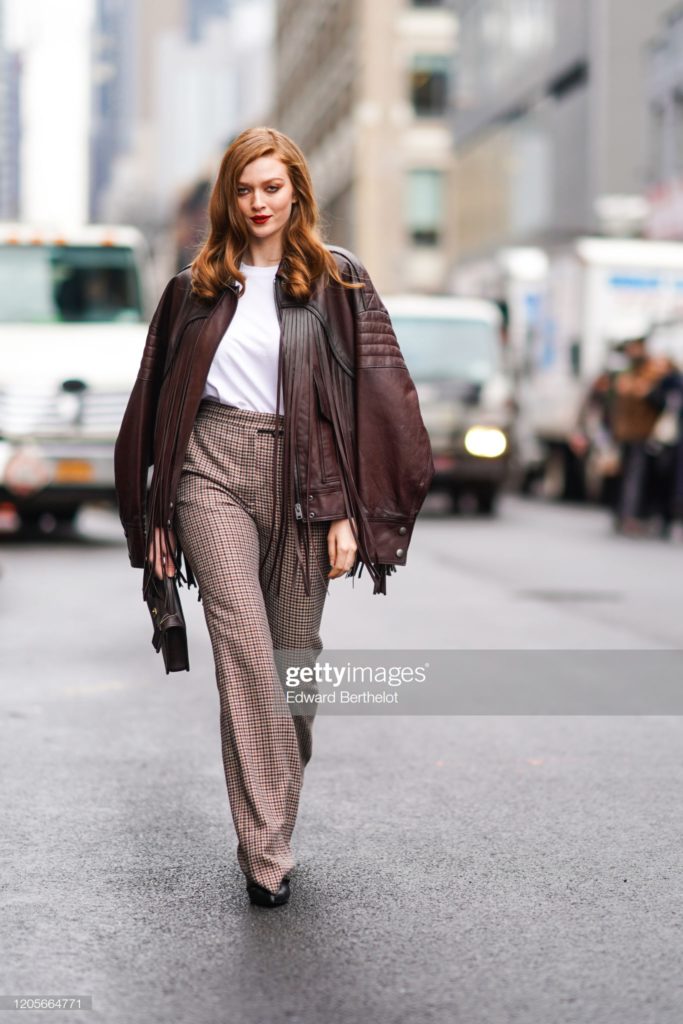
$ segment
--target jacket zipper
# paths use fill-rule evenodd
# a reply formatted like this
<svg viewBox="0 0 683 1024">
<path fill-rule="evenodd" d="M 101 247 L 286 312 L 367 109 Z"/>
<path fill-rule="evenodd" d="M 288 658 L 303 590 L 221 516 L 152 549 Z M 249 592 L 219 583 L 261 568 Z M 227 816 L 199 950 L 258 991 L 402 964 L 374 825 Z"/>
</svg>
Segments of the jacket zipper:
<svg viewBox="0 0 683 1024">
<path fill-rule="evenodd" d="M 303 514 L 301 500 L 301 495 L 297 454 L 295 446 L 293 462 L 294 462 L 295 490 L 295 495 L 294 512 L 296 520 L 303 520 Z M 282 329 L 282 319 L 278 293 L 277 273 L 273 280 L 275 307 L 281 332 Z"/>
<path fill-rule="evenodd" d="M 295 518 L 300 520 L 303 519 L 303 515 L 301 501 L 301 497 L 298 466 L 295 450 L 294 456 L 295 484 L 295 496 L 297 499 L 294 506 Z"/>
</svg>

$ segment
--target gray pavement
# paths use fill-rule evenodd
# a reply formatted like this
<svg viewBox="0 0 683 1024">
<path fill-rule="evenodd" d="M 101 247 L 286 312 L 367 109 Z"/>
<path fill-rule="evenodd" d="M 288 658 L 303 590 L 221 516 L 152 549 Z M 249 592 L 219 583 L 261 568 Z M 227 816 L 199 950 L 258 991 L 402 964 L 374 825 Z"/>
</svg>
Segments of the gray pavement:
<svg viewBox="0 0 683 1024">
<path fill-rule="evenodd" d="M 681 1018 L 683 933 L 680 816 L 682 719 L 677 717 L 425 716 L 319 716 L 293 843 L 298 862 L 289 905 L 270 912 L 249 906 L 239 869 L 222 771 L 212 656 L 196 592 L 184 593 L 192 671 L 167 677 L 150 643 L 148 616 L 114 516 L 91 509 L 81 515 L 78 536 L 45 542 L 0 539 L 2 880 L 0 995 L 92 995 L 93 1010 L 47 1017 L 67 1021 L 269 1024 L 462 1022 L 466 1024 L 678 1024 Z M 497 520 L 440 517 L 436 506 L 419 521 L 406 568 L 388 579 L 389 597 L 373 597 L 368 579 L 335 581 L 324 615 L 323 636 L 326 648 L 677 649 L 681 646 L 681 544 L 613 537 L 601 510 L 546 506 L 507 496 Z"/>
</svg>

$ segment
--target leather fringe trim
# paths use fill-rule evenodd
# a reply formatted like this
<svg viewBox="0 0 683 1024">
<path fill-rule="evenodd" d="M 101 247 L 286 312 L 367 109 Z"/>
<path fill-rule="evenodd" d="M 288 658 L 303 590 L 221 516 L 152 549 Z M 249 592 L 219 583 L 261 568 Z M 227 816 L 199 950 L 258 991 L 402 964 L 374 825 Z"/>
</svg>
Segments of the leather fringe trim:
<svg viewBox="0 0 683 1024">
<path fill-rule="evenodd" d="M 386 577 L 397 571 L 395 565 L 391 564 L 379 563 L 376 567 L 380 577 L 375 583 L 373 590 L 373 594 L 380 593 L 386 595 Z M 364 564 L 361 560 L 357 560 L 352 569 L 347 575 L 348 576 L 360 578 Z"/>
<path fill-rule="evenodd" d="M 311 520 L 303 516 L 302 495 L 309 493 L 312 439 L 308 421 L 300 423 L 301 433 L 307 438 L 305 491 L 302 491 L 297 446 L 299 419 L 310 416 L 309 407 L 300 405 L 303 387 L 309 386 L 308 403 L 316 402 L 312 368 L 312 352 L 317 345 L 317 363 L 320 368 L 321 397 L 332 425 L 346 516 L 350 521 L 357 547 L 357 559 L 354 568 L 345 575 L 353 577 L 360 564 L 364 564 L 373 581 L 373 594 L 386 594 L 386 577 L 397 570 L 394 565 L 377 564 L 373 559 L 376 543 L 356 482 L 355 459 L 353 380 L 332 355 L 324 330 L 313 314 L 303 308 L 289 305 L 281 333 L 278 375 L 278 397 L 276 429 L 273 457 L 273 494 L 276 494 L 278 427 L 283 426 L 282 498 L 274 558 L 268 581 L 270 583 L 277 565 L 277 593 L 281 590 L 282 551 L 289 530 L 294 523 L 297 567 L 302 571 L 305 594 L 311 595 Z M 262 568 L 272 545 L 276 519 L 274 510 L 269 542 L 261 564 Z M 279 417 L 279 394 L 281 381 L 284 401 L 284 423 Z M 316 567 L 328 587 L 329 581 L 325 571 L 318 563 Z"/>
<path fill-rule="evenodd" d="M 159 548 L 156 527 L 160 528 L 167 555 L 174 567 L 174 574 L 180 587 L 184 581 L 188 587 L 197 584 L 186 557 L 185 560 L 187 575 L 183 575 L 181 568 L 182 549 L 177 538 L 175 551 L 171 543 L 167 503 L 169 499 L 170 480 L 155 467 L 152 484 L 147 501 L 147 511 L 145 525 L 145 552 L 147 557 L 151 546 L 152 558 L 147 560 L 143 573 L 143 599 L 145 601 L 153 574 L 153 568 Z M 170 416 L 166 418 L 160 444 L 161 451 L 166 451 L 170 444 L 172 453 L 166 464 L 173 471 L 178 444 L 181 418 L 185 405 L 190 378 L 189 368 L 192 363 L 196 343 L 196 339 L 188 355 L 185 372 L 181 373 L 177 367 L 172 378 L 173 389 L 168 397 L 167 407 L 180 410 L 172 423 Z M 198 591 L 198 601 L 202 596 Z"/>
<path fill-rule="evenodd" d="M 275 549 L 268 579 L 269 586 L 277 568 L 277 594 L 281 591 L 283 554 L 286 539 L 293 524 L 295 532 L 294 542 L 297 570 L 301 569 L 305 594 L 311 595 L 311 529 L 310 518 L 304 520 L 301 481 L 301 466 L 297 448 L 298 426 L 301 419 L 308 416 L 307 406 L 302 400 L 302 389 L 312 378 L 311 355 L 316 333 L 314 319 L 305 309 L 290 306 L 282 323 L 278 367 L 276 426 L 273 450 L 273 501 L 277 495 L 277 473 L 279 430 L 283 430 L 281 480 L 281 499 Z M 311 437 L 307 422 L 302 422 L 302 428 L 308 444 L 305 462 L 307 468 L 306 495 L 309 487 Z M 265 564 L 272 546 L 275 531 L 276 508 L 274 503 L 269 541 L 261 561 L 261 569 Z M 327 588 L 328 582 L 323 567 L 316 563 L 317 570 Z M 284 411 L 281 417 L 279 406 L 280 385 L 283 393 Z M 314 400 L 311 392 L 309 401 Z"/>
</svg>

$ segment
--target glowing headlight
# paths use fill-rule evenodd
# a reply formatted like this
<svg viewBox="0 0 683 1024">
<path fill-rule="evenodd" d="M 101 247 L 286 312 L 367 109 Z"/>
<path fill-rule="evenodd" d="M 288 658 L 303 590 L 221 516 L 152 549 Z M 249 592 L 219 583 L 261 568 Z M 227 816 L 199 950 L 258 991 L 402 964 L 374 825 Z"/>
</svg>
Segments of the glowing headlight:
<svg viewBox="0 0 683 1024">
<path fill-rule="evenodd" d="M 465 448 L 469 454 L 480 457 L 494 458 L 503 454 L 507 446 L 507 440 L 505 434 L 496 427 L 474 426 L 467 430 L 464 440 Z"/>
</svg>

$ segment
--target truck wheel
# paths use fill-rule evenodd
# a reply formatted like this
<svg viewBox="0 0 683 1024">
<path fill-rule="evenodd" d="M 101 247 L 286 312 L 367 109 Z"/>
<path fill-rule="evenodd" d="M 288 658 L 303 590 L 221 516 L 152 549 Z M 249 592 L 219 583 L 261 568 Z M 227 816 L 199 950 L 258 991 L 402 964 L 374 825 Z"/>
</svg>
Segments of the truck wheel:
<svg viewBox="0 0 683 1024">
<path fill-rule="evenodd" d="M 487 515 L 493 514 L 496 510 L 498 495 L 498 488 L 492 485 L 478 488 L 477 493 L 477 498 L 478 510 L 480 514 Z"/>
<path fill-rule="evenodd" d="M 30 509 L 20 510 L 19 514 L 22 532 L 32 534 L 40 534 L 44 528 L 51 532 L 54 528 L 64 530 L 72 527 L 80 506 L 64 506 L 50 510 L 44 509 L 36 510 Z M 44 516 L 46 520 L 45 526 L 41 522 Z"/>
<path fill-rule="evenodd" d="M 454 486 L 449 489 L 449 491 L 451 502 L 451 508 L 450 510 L 452 514 L 457 515 L 460 513 L 460 505 L 462 494 L 462 489 L 458 486 Z"/>
<path fill-rule="evenodd" d="M 55 518 L 57 527 L 64 528 L 73 526 L 74 522 L 79 511 L 79 505 L 75 505 L 73 506 L 66 506 L 52 511 L 51 515 Z"/>
<path fill-rule="evenodd" d="M 38 534 L 40 531 L 40 522 L 41 518 L 44 513 L 42 510 L 19 510 L 20 528 L 21 532 L 28 534 Z"/>
</svg>

